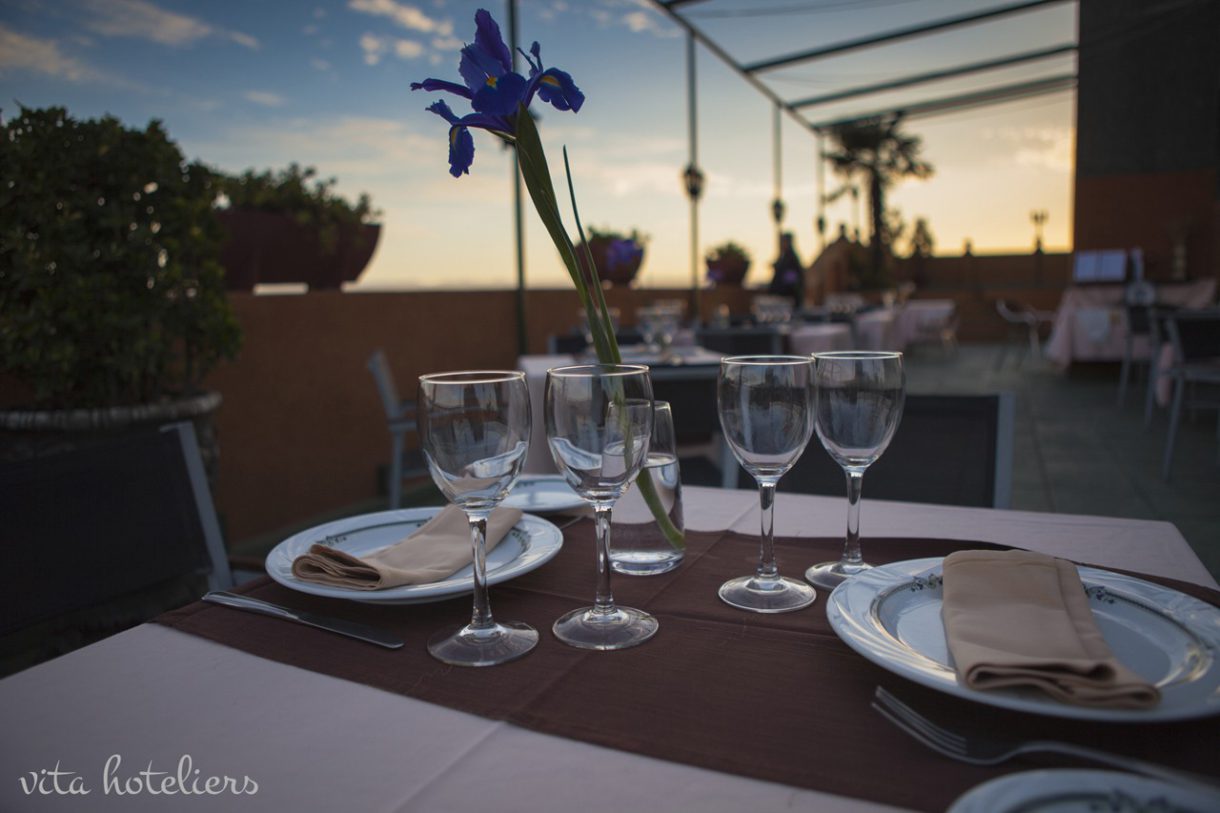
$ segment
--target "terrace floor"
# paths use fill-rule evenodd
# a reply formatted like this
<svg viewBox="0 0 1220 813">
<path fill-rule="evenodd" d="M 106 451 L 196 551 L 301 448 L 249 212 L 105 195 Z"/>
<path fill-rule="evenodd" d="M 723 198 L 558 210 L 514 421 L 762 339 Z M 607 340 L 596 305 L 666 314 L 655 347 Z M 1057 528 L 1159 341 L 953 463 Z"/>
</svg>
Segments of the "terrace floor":
<svg viewBox="0 0 1220 813">
<path fill-rule="evenodd" d="M 965 393 L 1011 391 L 1016 394 L 1012 509 L 1020 510 L 1164 520 L 1176 525 L 1214 577 L 1220 578 L 1220 471 L 1215 413 L 1202 412 L 1196 420 L 1183 419 L 1170 483 L 1163 482 L 1160 472 L 1168 421 L 1166 410 L 1158 410 L 1149 429 L 1143 427 L 1143 380 L 1135 379 L 1124 409 L 1116 406 L 1118 365 L 1085 365 L 1064 373 L 1047 363 L 1027 360 L 1010 353 L 1002 360 L 1003 346 L 971 344 L 950 355 L 937 348 L 916 348 L 907 354 L 908 389 L 917 393 Z M 234 544 L 234 553 L 259 557 L 290 533 L 330 519 L 383 508 L 385 502 L 376 499 L 303 520 L 298 524 Z M 428 484 L 405 494 L 405 504 L 438 504 L 441 496 Z"/>
<path fill-rule="evenodd" d="M 908 387 L 913 392 L 964 393 L 1010 391 L 1016 393 L 1012 509 L 1164 520 L 1176 525 L 1214 577 L 1220 578 L 1220 469 L 1215 412 L 1201 412 L 1194 421 L 1186 414 L 1180 428 L 1170 483 L 1160 477 L 1168 423 L 1168 410 L 1158 409 L 1148 430 L 1143 425 L 1144 381 L 1135 379 L 1122 409 L 1116 407 L 1118 364 L 1082 365 L 1063 373 L 1049 363 L 1017 359 L 1011 352 L 998 368 L 1003 348 L 998 345 L 966 345 L 954 357 L 935 348 L 918 348 L 907 355 Z"/>
</svg>

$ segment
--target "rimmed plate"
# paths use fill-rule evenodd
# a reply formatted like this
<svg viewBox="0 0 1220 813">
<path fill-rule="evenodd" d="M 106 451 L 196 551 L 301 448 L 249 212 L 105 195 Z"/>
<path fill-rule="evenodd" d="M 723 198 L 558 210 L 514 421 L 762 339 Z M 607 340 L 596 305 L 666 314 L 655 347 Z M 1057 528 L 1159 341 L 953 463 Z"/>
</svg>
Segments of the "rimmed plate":
<svg viewBox="0 0 1220 813">
<path fill-rule="evenodd" d="M 1095 770 L 1036 770 L 1007 775 L 977 786 L 956 800 L 946 813 L 1096 813 L 1100 811 L 1174 811 L 1202 813 L 1220 808 L 1220 790 L 1215 794 L 1183 787 L 1152 778 L 1122 772 Z"/>
<path fill-rule="evenodd" d="M 535 514 L 545 514 L 573 510 L 584 507 L 588 504 L 574 492 L 561 475 L 523 475 L 517 481 L 512 490 L 502 504 L 507 507 L 511 507 Z"/>
<path fill-rule="evenodd" d="M 942 595 L 940 577 L 943 558 L 928 558 L 899 562 L 870 569 L 838 585 L 826 603 L 831 628 L 854 650 L 883 668 L 931 688 L 982 704 L 1058 717 L 1110 721 L 1163 721 L 1198 718 L 1220 713 L 1220 609 L 1169 588 L 1100 569 L 1078 567 L 1099 628 L 1119 661 L 1158 686 L 1163 696 L 1156 708 L 1141 710 L 1088 708 L 1061 703 L 1033 689 L 973 690 L 959 683 L 948 651 L 941 614 Z"/>
<path fill-rule="evenodd" d="M 331 545 L 355 556 L 365 556 L 396 543 L 424 524 L 442 509 L 431 507 L 388 511 L 356 516 L 326 523 L 295 534 L 278 544 L 266 558 L 266 570 L 271 578 L 285 587 L 309 594 L 375 604 L 413 604 L 444 600 L 473 590 L 473 567 L 466 567 L 442 581 L 369 591 L 322 585 L 297 579 L 292 573 L 292 562 L 316 543 Z M 509 533 L 487 556 L 488 583 L 493 585 L 534 570 L 553 558 L 562 546 L 562 532 L 546 519 L 525 514 Z"/>
</svg>

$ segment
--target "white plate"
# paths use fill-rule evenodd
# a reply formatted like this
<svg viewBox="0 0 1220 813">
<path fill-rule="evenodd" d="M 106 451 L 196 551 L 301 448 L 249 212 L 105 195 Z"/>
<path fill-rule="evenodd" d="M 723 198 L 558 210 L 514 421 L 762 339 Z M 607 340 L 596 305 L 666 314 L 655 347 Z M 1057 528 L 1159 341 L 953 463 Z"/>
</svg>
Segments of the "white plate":
<svg viewBox="0 0 1220 813">
<path fill-rule="evenodd" d="M 520 477 L 507 497 L 502 504 L 507 507 L 516 508 L 530 513 L 543 514 L 572 510 L 589 505 L 574 492 L 561 475 L 524 475 Z"/>
<path fill-rule="evenodd" d="M 292 573 L 292 562 L 316 543 L 328 544 L 356 556 L 365 556 L 396 543 L 424 524 L 442 509 L 431 507 L 380 512 L 351 517 L 317 526 L 293 535 L 276 546 L 266 558 L 266 570 L 272 579 L 288 588 L 309 594 L 376 604 L 412 604 L 444 600 L 473 590 L 472 566 L 468 566 L 442 581 L 369 591 L 322 585 L 297 579 Z M 556 526 L 544 519 L 526 514 L 487 556 L 488 583 L 494 585 L 536 569 L 556 555 L 562 546 L 562 534 Z"/>
<path fill-rule="evenodd" d="M 973 701 L 999 707 L 1060 717 L 1112 721 L 1164 721 L 1196 718 L 1220 713 L 1220 609 L 1171 589 L 1131 577 L 1087 567 L 1078 568 L 1099 628 L 1119 661 L 1158 686 L 1163 698 L 1155 708 L 1143 710 L 1088 708 L 1061 703 L 1034 689 L 973 690 L 959 683 L 947 647 L 941 614 L 940 557 L 894 563 L 874 568 L 839 584 L 827 601 L 827 615 L 834 631 L 858 653 L 888 670 L 926 686 Z"/>
<path fill-rule="evenodd" d="M 1093 770 L 1037 770 L 1008 775 L 979 785 L 957 799 L 946 813 L 1096 813 L 1100 811 L 1131 813 L 1158 811 L 1165 813 L 1203 813 L 1220 809 L 1220 792 L 1216 795 L 1200 790 L 1189 789 L 1151 778 L 1120 772 Z"/>
</svg>

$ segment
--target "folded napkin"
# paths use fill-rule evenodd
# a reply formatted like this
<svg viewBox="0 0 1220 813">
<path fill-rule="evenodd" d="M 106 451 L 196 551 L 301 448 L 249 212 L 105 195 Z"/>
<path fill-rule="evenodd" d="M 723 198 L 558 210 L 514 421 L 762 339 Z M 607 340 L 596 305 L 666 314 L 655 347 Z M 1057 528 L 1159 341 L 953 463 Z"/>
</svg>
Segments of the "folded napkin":
<svg viewBox="0 0 1220 813">
<path fill-rule="evenodd" d="M 331 547 L 313 544 L 308 553 L 297 558 L 292 565 L 293 576 L 305 581 L 360 590 L 372 590 L 440 581 L 473 562 L 470 527 L 467 517 L 460 508 L 450 505 L 404 539 L 363 559 Z M 522 515 L 520 510 L 500 507 L 494 510 L 487 523 L 487 551 L 492 550 L 518 522 Z"/>
<path fill-rule="evenodd" d="M 1092 707 L 1148 709 L 1160 702 L 1159 690 L 1116 660 L 1097 627 L 1075 565 L 1063 560 L 1028 551 L 958 551 L 944 560 L 942 613 L 948 646 L 956 665 L 957 674 L 968 687 L 981 690 L 1014 686 L 1034 686 L 1063 702 Z"/>
</svg>

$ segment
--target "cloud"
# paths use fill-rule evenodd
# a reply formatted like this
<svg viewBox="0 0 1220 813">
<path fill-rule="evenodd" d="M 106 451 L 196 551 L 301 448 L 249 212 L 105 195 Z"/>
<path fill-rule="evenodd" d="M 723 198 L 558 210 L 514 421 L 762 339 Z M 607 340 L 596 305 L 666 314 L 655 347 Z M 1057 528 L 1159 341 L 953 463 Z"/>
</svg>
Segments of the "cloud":
<svg viewBox="0 0 1220 813">
<path fill-rule="evenodd" d="M 415 59 L 424 55 L 426 50 L 424 45 L 416 41 L 389 37 L 382 37 L 366 32 L 359 40 L 359 45 L 364 55 L 364 61 L 367 65 L 374 66 L 379 64 L 385 55 L 392 53 L 400 59 L 407 60 Z"/>
<path fill-rule="evenodd" d="M 87 28 L 103 36 L 140 38 L 170 46 L 185 46 L 206 38 L 216 37 L 228 40 L 251 49 L 257 49 L 259 44 L 257 39 L 245 33 L 219 28 L 199 19 L 182 14 L 164 10 L 145 0 L 84 0 L 83 7 L 90 18 L 83 21 Z"/>
<path fill-rule="evenodd" d="M 318 58 L 314 58 L 310 60 L 311 66 L 320 71 L 326 72 L 331 69 L 331 64 L 326 60 Z"/>
<path fill-rule="evenodd" d="M 359 40 L 359 45 L 364 55 L 364 60 L 365 64 L 372 66 L 378 65 L 386 49 L 387 45 L 385 40 L 369 33 L 365 33 Z"/>
<path fill-rule="evenodd" d="M 402 59 L 413 59 L 421 56 L 424 52 L 424 46 L 417 42 L 403 39 L 399 39 L 394 44 L 394 51 L 397 56 Z"/>
<path fill-rule="evenodd" d="M 271 92 L 251 90 L 244 93 L 243 96 L 246 100 L 256 104 L 268 107 L 281 107 L 285 105 L 287 101 L 284 97 Z"/>
<path fill-rule="evenodd" d="M 442 51 L 460 51 L 464 45 L 463 41 L 455 37 L 437 37 L 432 39 L 431 44 L 434 49 Z"/>
<path fill-rule="evenodd" d="M 348 6 L 351 10 L 375 16 L 387 17 L 398 25 L 407 29 L 424 33 L 433 33 L 449 37 L 453 32 L 452 22 L 448 20 L 438 20 L 430 17 L 417 7 L 394 0 L 349 0 Z"/>
<path fill-rule="evenodd" d="M 74 82 L 79 82 L 97 78 L 95 72 L 83 63 L 62 53 L 57 42 L 23 35 L 0 24 L 0 76 L 13 70 L 34 72 Z"/>
<path fill-rule="evenodd" d="M 984 139 L 1000 142 L 1010 147 L 1011 151 L 1008 155 L 1020 166 L 1041 168 L 1069 174 L 1074 167 L 1074 147 L 1072 130 L 1065 127 L 1003 127 L 997 129 L 989 128 L 984 131 Z"/>
</svg>

